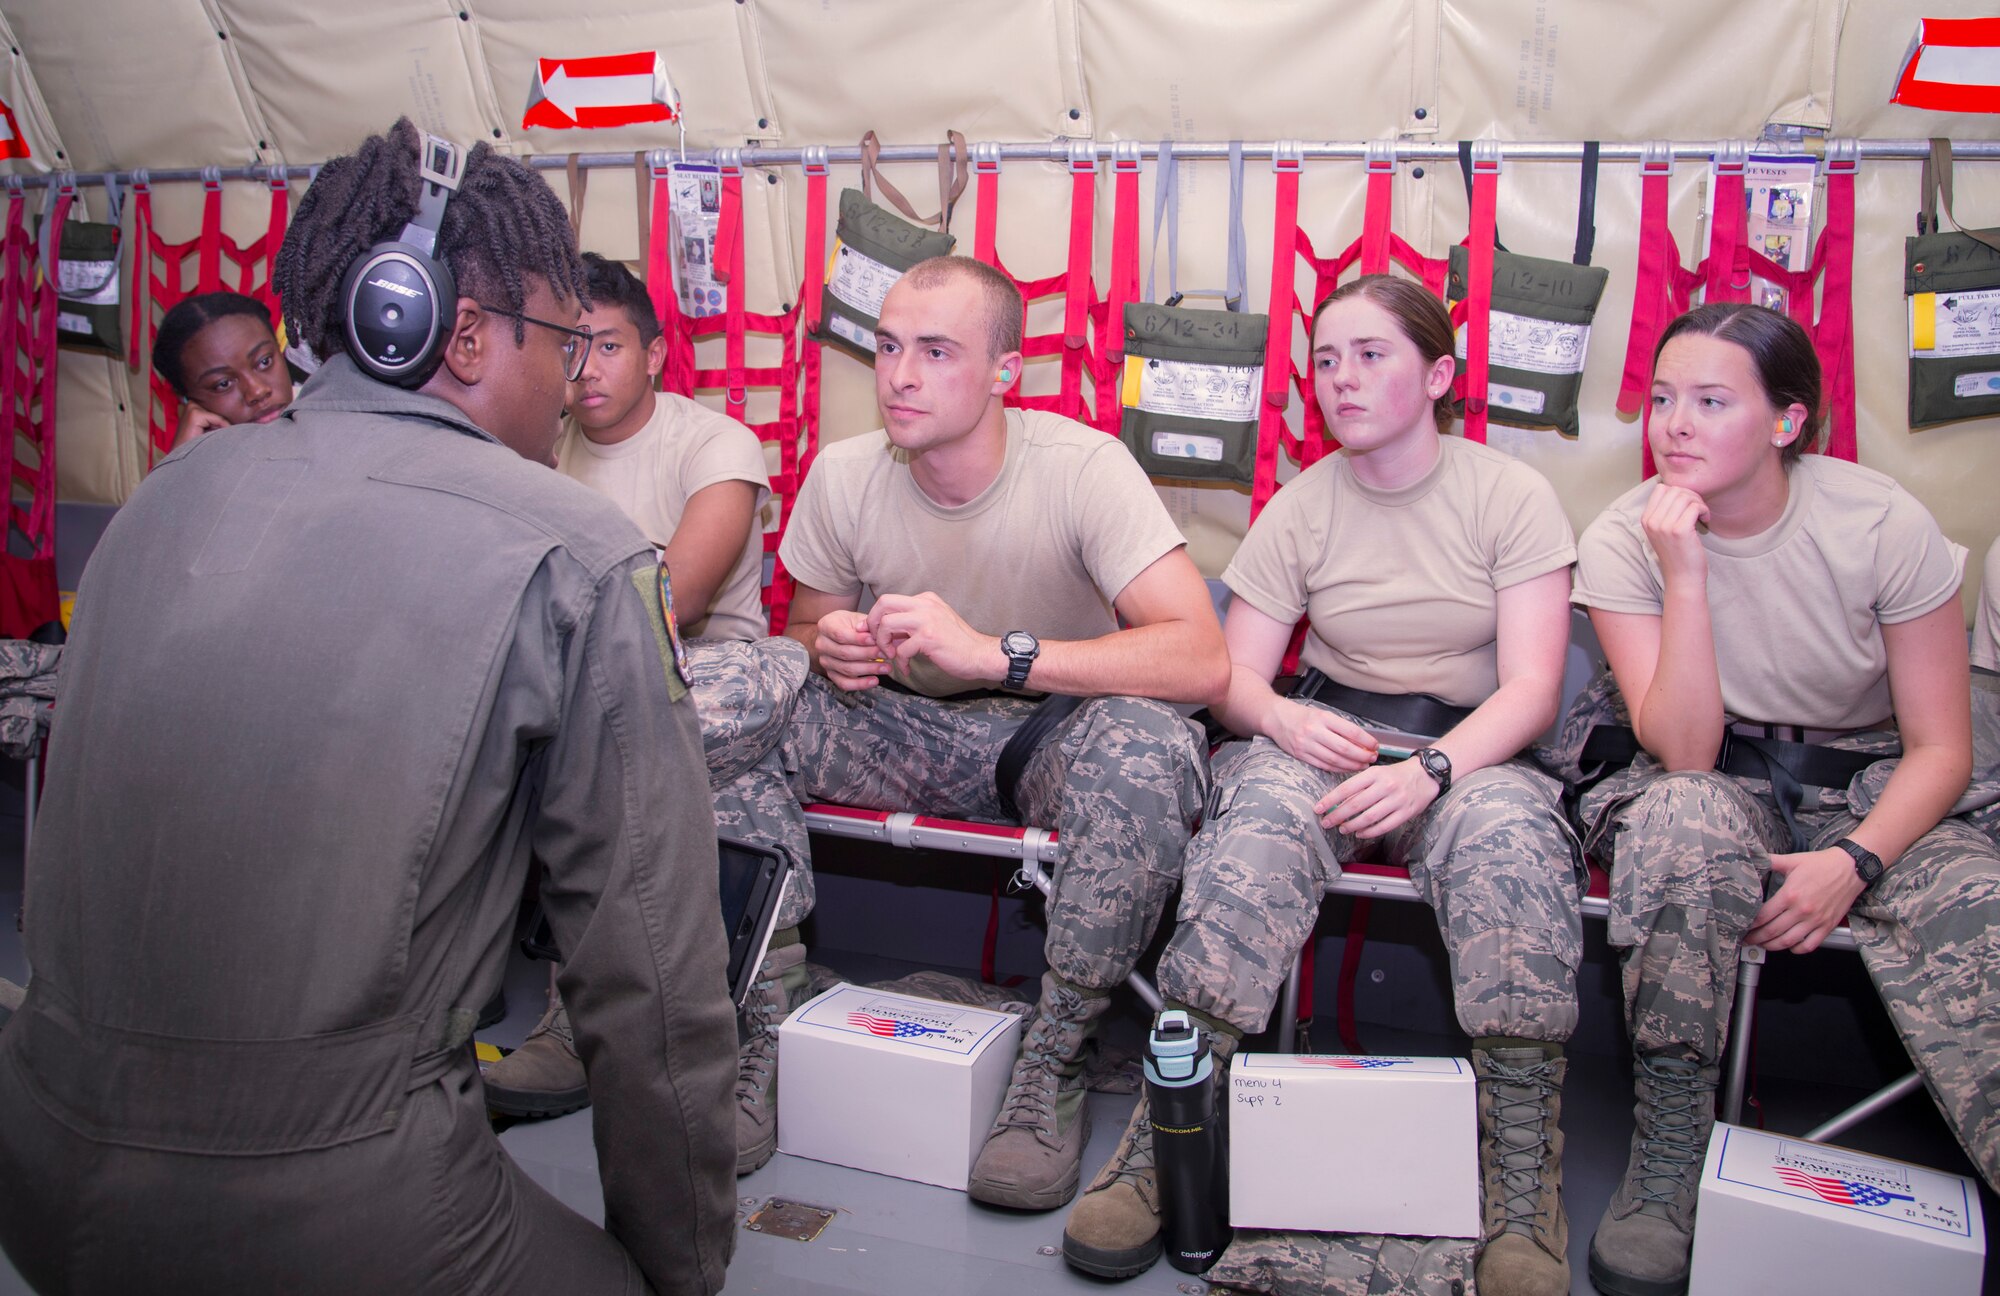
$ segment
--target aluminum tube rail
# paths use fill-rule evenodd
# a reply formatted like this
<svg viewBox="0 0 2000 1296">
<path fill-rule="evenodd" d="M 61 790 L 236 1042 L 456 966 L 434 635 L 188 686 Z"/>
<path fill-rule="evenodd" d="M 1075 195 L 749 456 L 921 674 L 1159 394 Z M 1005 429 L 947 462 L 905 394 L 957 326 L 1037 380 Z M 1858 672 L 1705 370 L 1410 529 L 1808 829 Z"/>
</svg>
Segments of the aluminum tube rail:
<svg viewBox="0 0 2000 1296">
<path fill-rule="evenodd" d="M 128 187 L 140 175 L 153 184 L 195 182 L 207 179 L 268 181 L 281 172 L 289 181 L 307 180 L 317 168 L 305 165 L 181 168 L 11 175 L 0 179 L 6 188 L 40 189 L 64 182 L 79 187 L 104 185 L 108 178 Z M 746 167 L 790 167 L 802 165 L 804 149 L 744 147 L 731 149 L 653 150 L 647 155 L 656 166 L 675 160 L 712 164 L 725 159 Z M 996 146 L 1001 160 L 1068 163 L 1074 155 L 1087 154 L 1108 166 L 1115 145 L 1110 141 L 1060 140 L 1050 143 L 1002 143 Z M 1507 161 L 1573 162 L 1582 159 L 1582 142 L 1500 141 L 1500 155 Z M 1867 161 L 1918 161 L 1929 156 L 1929 141 L 1922 139 L 1855 139 L 1858 158 Z M 1299 141 L 1286 144 L 1286 151 L 1308 160 L 1365 160 L 1370 141 Z M 1390 143 L 1397 163 L 1456 161 L 1457 141 L 1395 140 Z M 1228 142 L 1177 142 L 1172 149 L 1175 160 L 1226 160 Z M 1965 161 L 2000 160 L 2000 140 L 1954 140 L 1953 158 Z M 1600 163 L 1638 164 L 1649 146 L 1642 142 L 1604 142 L 1600 148 Z M 937 144 L 884 146 L 879 154 L 883 162 L 935 162 Z M 1666 141 L 1675 159 L 1708 160 L 1727 141 Z M 1814 136 L 1805 141 L 1749 141 L 1752 148 L 1790 154 L 1822 151 L 1829 140 Z M 576 154 L 581 169 L 630 167 L 635 160 L 633 152 L 601 153 Z M 555 170 L 568 166 L 569 154 L 543 153 L 522 159 L 536 169 Z M 859 146 L 829 146 L 824 151 L 829 163 L 859 163 Z M 1269 160 L 1279 151 L 1277 142 L 1245 142 L 1244 156 Z M 1139 143 L 1141 157 L 1156 158 L 1158 143 Z"/>
</svg>

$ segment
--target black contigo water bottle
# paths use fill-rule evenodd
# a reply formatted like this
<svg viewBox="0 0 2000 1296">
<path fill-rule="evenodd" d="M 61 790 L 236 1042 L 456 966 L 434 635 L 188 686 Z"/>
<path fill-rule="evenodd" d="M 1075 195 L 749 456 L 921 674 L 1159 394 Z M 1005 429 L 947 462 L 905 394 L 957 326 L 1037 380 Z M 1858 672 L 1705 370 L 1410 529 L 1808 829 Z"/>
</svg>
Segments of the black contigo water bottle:
<svg viewBox="0 0 2000 1296">
<path fill-rule="evenodd" d="M 1227 1171 L 1223 1127 L 1215 1096 L 1214 1063 L 1207 1041 L 1183 1010 L 1166 1010 L 1158 1016 L 1148 1039 L 1144 1067 L 1161 1203 L 1164 1249 L 1169 1263 L 1181 1271 L 1198 1274 L 1210 1269 L 1231 1239 L 1227 1207 Z"/>
</svg>

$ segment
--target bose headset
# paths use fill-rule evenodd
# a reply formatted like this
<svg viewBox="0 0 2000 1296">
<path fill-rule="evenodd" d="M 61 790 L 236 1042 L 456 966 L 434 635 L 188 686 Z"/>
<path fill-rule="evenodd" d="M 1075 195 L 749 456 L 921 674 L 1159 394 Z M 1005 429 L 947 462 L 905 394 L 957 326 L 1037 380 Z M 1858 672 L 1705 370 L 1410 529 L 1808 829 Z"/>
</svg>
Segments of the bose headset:
<svg viewBox="0 0 2000 1296">
<path fill-rule="evenodd" d="M 357 364 L 374 378 L 406 388 L 418 388 L 432 376 L 442 359 L 457 301 L 456 283 L 448 264 L 436 254 L 436 241 L 449 197 L 457 191 L 464 171 L 464 152 L 453 143 L 424 132 L 421 139 L 419 165 L 422 186 L 418 211 L 394 241 L 376 243 L 347 271 L 342 288 L 347 346 Z"/>
</svg>

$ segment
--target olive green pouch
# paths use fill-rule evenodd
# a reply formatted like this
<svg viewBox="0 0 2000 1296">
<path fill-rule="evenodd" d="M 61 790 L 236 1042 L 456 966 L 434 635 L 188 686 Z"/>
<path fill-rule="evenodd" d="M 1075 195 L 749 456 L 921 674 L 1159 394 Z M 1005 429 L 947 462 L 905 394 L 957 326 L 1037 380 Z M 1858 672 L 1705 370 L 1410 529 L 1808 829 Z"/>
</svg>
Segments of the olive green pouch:
<svg viewBox="0 0 2000 1296">
<path fill-rule="evenodd" d="M 1494 254 L 1489 352 L 1488 418 L 1514 426 L 1551 427 L 1571 439 L 1579 434 L 1578 402 L 1592 321 L 1608 280 L 1608 270 L 1497 250 Z M 1465 299 L 1468 289 L 1469 249 L 1457 245 L 1450 250 L 1447 296 L 1452 303 Z M 1456 352 L 1462 364 L 1465 357 L 1466 331 L 1459 327 Z"/>
<path fill-rule="evenodd" d="M 1934 138 L 1922 179 L 1922 204 L 1918 217 L 1919 235 L 1906 240 L 1905 292 L 1909 302 L 1909 425 L 1912 430 L 1963 419 L 2000 415 L 2000 229 L 1941 231 L 1937 217 L 1940 196 L 1945 217 L 1953 222 L 1950 141 Z"/>
<path fill-rule="evenodd" d="M 1268 319 L 1267 315 L 1130 303 L 1124 309 L 1125 359 L 1121 390 L 1121 438 L 1150 476 L 1251 483 L 1254 471 Z"/>
</svg>

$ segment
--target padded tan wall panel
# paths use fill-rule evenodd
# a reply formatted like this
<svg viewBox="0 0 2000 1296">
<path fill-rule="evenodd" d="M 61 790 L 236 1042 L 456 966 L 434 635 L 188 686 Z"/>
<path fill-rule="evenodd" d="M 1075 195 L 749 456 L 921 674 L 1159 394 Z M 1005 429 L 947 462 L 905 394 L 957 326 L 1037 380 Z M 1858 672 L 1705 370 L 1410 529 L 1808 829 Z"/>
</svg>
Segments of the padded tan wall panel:
<svg viewBox="0 0 2000 1296">
<path fill-rule="evenodd" d="M 1256 4 L 1189 4 L 1174 0 L 1110 0 L 1085 4 L 1080 11 L 1084 63 L 1099 137 L 1143 140 L 1258 138 L 1355 139 L 1426 130 L 1434 113 L 1420 121 L 1411 114 L 1427 97 L 1436 60 L 1423 72 L 1422 24 L 1415 14 L 1436 1 L 1362 0 L 1333 6 L 1308 0 L 1265 0 Z"/>
<path fill-rule="evenodd" d="M 467 23 L 457 16 L 463 7 L 440 0 L 341 0 L 337 3 L 276 5 L 249 0 L 213 0 L 223 13 L 276 152 L 289 161 L 313 163 L 350 152 L 368 135 L 386 130 L 400 115 L 408 115 L 419 127 L 468 143 L 483 139 L 493 143 L 494 114 L 482 104 L 480 87 L 466 56 Z"/>
<path fill-rule="evenodd" d="M 32 64 L 43 97 L 66 143 L 70 164 L 79 170 L 140 166 L 155 168 L 247 164 L 258 160 L 258 136 L 245 115 L 222 39 L 197 0 L 123 0 L 119 3 L 11 3 L 6 16 Z M 297 47 L 288 59 L 305 66 L 317 52 Z"/>
<path fill-rule="evenodd" d="M 972 140 L 1039 140 L 1091 133 L 1090 104 L 1079 100 L 1069 0 L 1032 0 L 921 6 L 836 0 L 752 0 L 744 6 L 754 21 L 774 107 L 789 144 L 853 144 L 870 128 L 895 144 L 942 140 L 946 128 L 961 130 Z M 926 203 L 921 187 L 910 201 Z"/>
<path fill-rule="evenodd" d="M 121 360 L 63 350 L 59 357 L 57 392 L 58 424 L 57 455 L 57 497 L 63 501 L 122 504 L 143 476 L 147 462 L 142 437 L 131 412 L 127 373 Z"/>
<path fill-rule="evenodd" d="M 1441 130 L 1448 139 L 1495 135 L 1517 139 L 1699 139 L 1756 136 L 1769 118 L 1815 97 L 1823 104 L 1830 94 L 1833 67 L 1813 53 L 1837 19 L 1840 0 L 1775 0 L 1755 5 L 1726 0 L 1687 0 L 1674 6 L 1636 0 L 1444 0 Z"/>
</svg>

